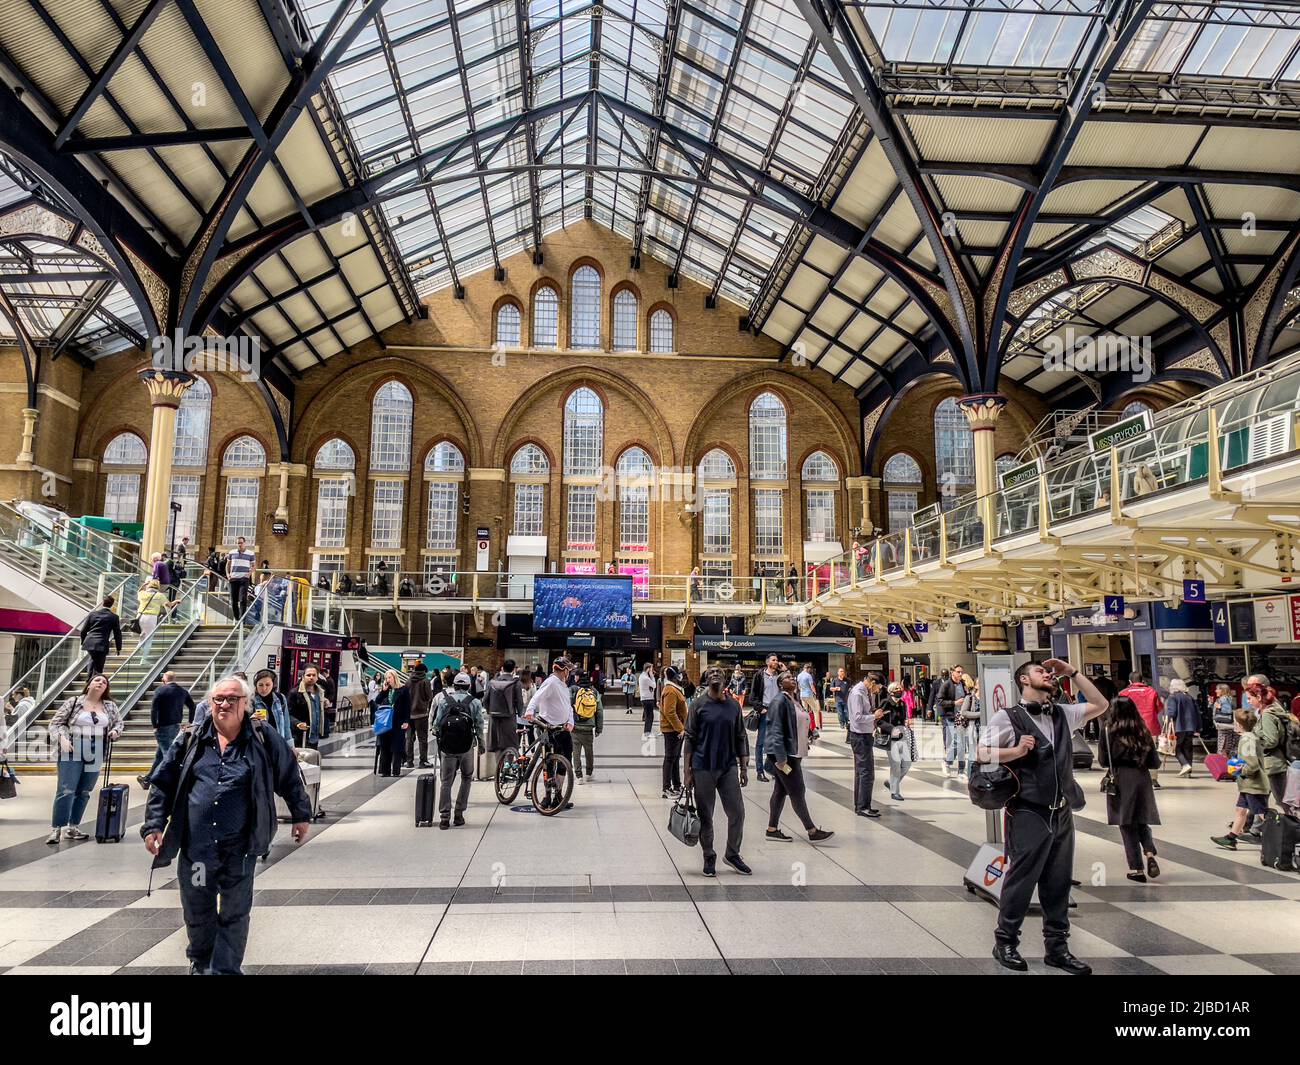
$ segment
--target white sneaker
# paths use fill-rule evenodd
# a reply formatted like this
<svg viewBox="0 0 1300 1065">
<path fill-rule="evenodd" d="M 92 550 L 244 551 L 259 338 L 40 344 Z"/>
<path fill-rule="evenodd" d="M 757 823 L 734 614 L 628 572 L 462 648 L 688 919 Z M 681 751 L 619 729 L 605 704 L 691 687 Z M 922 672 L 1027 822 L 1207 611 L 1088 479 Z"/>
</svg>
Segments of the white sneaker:
<svg viewBox="0 0 1300 1065">
<path fill-rule="evenodd" d="M 60 841 L 62 837 L 62 828 L 54 828 L 47 838 L 46 843 L 50 845 L 57 845 Z"/>
<path fill-rule="evenodd" d="M 941 763 L 942 775 L 946 778 L 950 776 L 950 770 L 946 762 Z"/>
<path fill-rule="evenodd" d="M 65 840 L 82 841 L 86 840 L 91 837 L 87 834 L 82 832 L 74 826 L 69 826 L 64 829 L 63 837 Z"/>
<path fill-rule="evenodd" d="M 580 786 L 585 784 L 585 778 L 580 776 L 576 780 L 576 784 Z"/>
<path fill-rule="evenodd" d="M 1180 777 L 1186 777 L 1191 775 L 1192 771 L 1192 766 L 1183 766 L 1177 775 Z"/>
</svg>

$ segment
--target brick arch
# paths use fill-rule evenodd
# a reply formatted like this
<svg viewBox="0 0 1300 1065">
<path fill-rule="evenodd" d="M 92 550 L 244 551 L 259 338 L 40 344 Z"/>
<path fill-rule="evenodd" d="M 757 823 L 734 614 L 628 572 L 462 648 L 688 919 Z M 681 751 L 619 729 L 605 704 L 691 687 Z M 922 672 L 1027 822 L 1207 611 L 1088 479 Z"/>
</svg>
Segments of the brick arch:
<svg viewBox="0 0 1300 1065">
<path fill-rule="evenodd" d="M 317 453 L 322 446 L 329 441 L 336 438 L 342 440 L 352 449 L 354 457 L 354 473 L 357 464 L 360 460 L 361 452 L 356 442 L 349 433 L 343 430 L 332 429 L 320 432 L 306 448 L 303 454 L 303 462 L 311 472 L 315 472 L 314 460 Z"/>
<path fill-rule="evenodd" d="M 398 379 L 411 390 L 413 398 L 417 403 L 421 388 L 436 394 L 451 406 L 459 419 L 467 446 L 465 450 L 467 466 L 481 466 L 482 444 L 471 412 L 454 387 L 437 372 L 400 356 L 389 355 L 360 363 L 346 370 L 332 381 L 332 386 L 317 393 L 302 412 L 295 425 L 294 440 L 310 439 L 320 442 L 332 436 L 342 434 L 323 427 L 339 392 L 338 384 L 347 378 L 361 376 L 372 378 L 366 394 L 372 398 L 375 390 L 389 379 Z M 368 448 L 358 448 L 350 438 L 359 464 L 369 453 Z M 294 448 L 296 462 L 306 461 L 300 444 Z M 365 421 L 367 443 L 369 435 L 369 409 Z"/>
<path fill-rule="evenodd" d="M 141 441 L 145 449 L 147 462 L 149 447 L 148 435 L 136 426 L 126 423 L 120 423 L 103 431 L 99 435 L 91 457 L 98 464 L 102 466 L 103 462 L 102 456 L 108 445 L 117 437 L 125 433 L 134 436 Z"/>
<path fill-rule="evenodd" d="M 692 473 L 697 473 L 699 465 L 707 454 L 714 450 L 721 450 L 730 458 L 735 468 L 737 480 L 746 476 L 746 464 L 740 455 L 738 449 L 731 443 L 719 440 L 702 444 L 699 451 L 690 466 Z"/>
<path fill-rule="evenodd" d="M 648 455 L 654 468 L 658 469 L 661 465 L 656 456 L 656 451 L 652 444 L 641 438 L 632 438 L 622 445 L 612 459 L 611 466 L 616 468 L 619 460 L 628 451 L 634 448 L 640 448 Z"/>
<path fill-rule="evenodd" d="M 490 460 L 495 468 L 504 468 L 508 444 L 513 449 L 517 440 L 515 428 L 525 411 L 534 405 L 548 401 L 546 393 L 557 392 L 561 395 L 558 407 L 562 413 L 564 400 L 573 389 L 584 385 L 593 388 L 608 407 L 608 394 L 618 393 L 627 397 L 644 417 L 659 442 L 650 452 L 669 459 L 664 465 L 672 465 L 676 455 L 667 424 L 648 394 L 620 376 L 605 369 L 587 364 L 572 367 L 545 378 L 538 386 L 515 401 L 502 421 L 491 449 Z"/>
<path fill-rule="evenodd" d="M 808 447 L 798 459 L 792 470 L 797 470 L 799 479 L 802 484 L 802 469 L 804 464 L 810 456 L 818 452 L 825 452 L 835 464 L 840 474 L 838 485 L 842 487 L 843 480 L 849 475 L 845 472 L 849 465 L 842 455 L 836 453 L 835 448 L 819 443 Z"/>
<path fill-rule="evenodd" d="M 400 373 L 389 373 L 375 379 L 367 389 L 366 398 L 368 410 L 372 407 L 378 391 L 388 383 L 395 381 L 403 385 L 411 396 L 413 405 L 417 391 L 410 378 Z"/>
<path fill-rule="evenodd" d="M 899 483 L 900 487 L 914 487 L 921 491 L 925 488 L 927 468 L 932 472 L 933 460 L 928 460 L 915 449 L 910 447 L 899 447 L 894 449 L 888 454 L 880 457 L 878 470 L 882 488 L 888 487 L 884 477 L 884 469 L 887 462 L 895 456 L 900 454 L 905 455 L 913 460 L 920 471 L 921 478 L 919 483 L 911 484 Z"/>
<path fill-rule="evenodd" d="M 556 458 L 551 449 L 543 440 L 534 436 L 527 435 L 518 438 L 509 444 L 505 450 L 504 457 L 500 467 L 506 469 L 508 479 L 510 475 L 509 463 L 513 460 L 514 455 L 524 446 L 531 444 L 539 448 L 545 456 L 548 462 L 551 475 L 557 471 Z"/>
<path fill-rule="evenodd" d="M 774 370 L 760 370 L 728 383 L 697 415 L 689 431 L 682 452 L 684 464 L 694 468 L 707 449 L 700 446 L 708 423 L 717 407 L 739 396 L 746 397 L 745 407 L 746 411 L 758 395 L 770 390 L 791 410 L 793 397 L 810 404 L 829 420 L 836 435 L 834 447 L 830 448 L 843 463 L 844 477 L 860 475 L 857 433 L 852 425 L 829 396 L 811 382 Z M 737 463 L 738 473 L 744 465 Z"/>
<path fill-rule="evenodd" d="M 418 452 L 419 458 L 412 470 L 422 474 L 429 455 L 440 443 L 447 442 L 456 447 L 461 453 L 465 460 L 467 468 L 470 464 L 468 456 L 468 450 L 463 440 L 453 435 L 444 432 L 434 435 Z"/>
<path fill-rule="evenodd" d="M 603 286 L 606 280 L 606 272 L 602 262 L 590 256 L 580 256 L 571 262 L 567 271 L 567 276 L 570 288 L 572 288 L 573 278 L 577 271 L 584 266 L 590 266 L 597 272 Z"/>
<path fill-rule="evenodd" d="M 617 282 L 609 292 L 609 300 L 612 302 L 615 296 L 624 291 L 630 291 L 640 304 L 644 298 L 639 286 L 633 281 L 628 279 L 624 279 Z"/>
<path fill-rule="evenodd" d="M 261 434 L 255 430 L 247 428 L 239 428 L 226 435 L 219 443 L 214 451 L 215 459 L 214 467 L 219 473 L 224 457 L 225 451 L 233 442 L 241 437 L 248 436 L 253 438 L 263 448 L 265 459 L 265 465 L 270 465 L 272 461 L 271 456 L 273 452 Z"/>
</svg>

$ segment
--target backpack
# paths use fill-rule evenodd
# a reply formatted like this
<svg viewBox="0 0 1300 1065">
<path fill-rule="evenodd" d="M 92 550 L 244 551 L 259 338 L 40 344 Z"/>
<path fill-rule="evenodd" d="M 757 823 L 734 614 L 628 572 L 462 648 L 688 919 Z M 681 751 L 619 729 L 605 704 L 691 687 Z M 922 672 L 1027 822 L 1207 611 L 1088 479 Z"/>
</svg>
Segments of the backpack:
<svg viewBox="0 0 1300 1065">
<path fill-rule="evenodd" d="M 1300 727 L 1289 717 L 1284 726 L 1284 735 L 1279 747 L 1288 763 L 1300 760 Z"/>
<path fill-rule="evenodd" d="M 511 695 L 516 685 L 520 683 L 517 677 L 512 677 L 507 678 L 495 677 L 489 682 L 487 696 L 487 711 L 489 716 L 499 718 L 513 717 L 515 712 Z"/>
<path fill-rule="evenodd" d="M 437 733 L 440 750 L 451 755 L 461 755 L 467 753 L 473 745 L 475 738 L 475 733 L 469 707 L 473 697 L 467 693 L 463 695 L 447 693 L 446 698 L 448 708 Z"/>
<path fill-rule="evenodd" d="M 577 690 L 575 694 L 574 708 L 577 717 L 586 721 L 594 719 L 598 706 L 598 700 L 596 691 L 589 687 L 582 687 Z"/>
</svg>

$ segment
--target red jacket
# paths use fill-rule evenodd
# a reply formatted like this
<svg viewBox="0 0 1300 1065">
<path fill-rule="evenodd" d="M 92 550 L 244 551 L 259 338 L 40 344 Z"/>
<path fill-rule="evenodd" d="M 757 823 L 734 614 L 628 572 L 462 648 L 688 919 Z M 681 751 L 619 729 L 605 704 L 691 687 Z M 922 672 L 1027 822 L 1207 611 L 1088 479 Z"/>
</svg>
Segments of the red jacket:
<svg viewBox="0 0 1300 1065">
<path fill-rule="evenodd" d="M 1163 710 L 1164 704 L 1158 692 L 1153 688 L 1145 684 L 1131 684 L 1117 694 L 1132 699 L 1145 723 L 1153 735 L 1158 735 L 1160 731 L 1159 716 Z"/>
</svg>

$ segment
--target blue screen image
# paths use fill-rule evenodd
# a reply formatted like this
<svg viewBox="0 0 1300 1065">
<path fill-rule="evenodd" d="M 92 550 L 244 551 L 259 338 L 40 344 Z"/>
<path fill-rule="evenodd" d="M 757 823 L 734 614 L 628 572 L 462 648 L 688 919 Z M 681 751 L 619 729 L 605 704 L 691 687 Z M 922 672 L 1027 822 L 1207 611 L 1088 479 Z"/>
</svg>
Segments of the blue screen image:
<svg viewBox="0 0 1300 1065">
<path fill-rule="evenodd" d="M 633 579 L 629 576 L 604 576 L 579 577 L 564 575 L 536 575 L 533 581 L 533 626 L 535 630 L 570 631 L 632 631 Z"/>
</svg>

